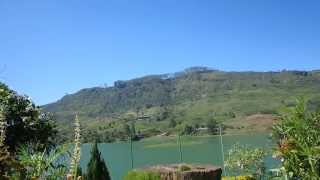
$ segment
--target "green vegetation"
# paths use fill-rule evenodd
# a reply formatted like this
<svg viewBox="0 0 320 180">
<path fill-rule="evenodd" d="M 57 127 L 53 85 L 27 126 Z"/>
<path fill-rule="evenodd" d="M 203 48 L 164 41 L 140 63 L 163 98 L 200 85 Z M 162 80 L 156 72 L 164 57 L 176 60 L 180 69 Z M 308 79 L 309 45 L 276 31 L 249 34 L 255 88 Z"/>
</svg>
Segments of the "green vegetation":
<svg viewBox="0 0 320 180">
<path fill-rule="evenodd" d="M 38 144 L 34 144 L 28 143 L 27 144 L 21 143 L 17 151 L 18 152 L 9 152 L 6 143 L 5 145 L 7 134 L 7 125 L 4 121 L 2 110 L 0 112 L 0 154 L 0 179 L 13 179 L 36 180 L 40 179 L 57 180 L 62 180 L 66 178 L 66 176 L 68 180 L 74 179 L 74 180 L 78 179 L 82 176 L 81 169 L 78 164 L 80 160 L 80 126 L 77 116 L 75 123 L 75 140 L 74 151 L 72 155 L 68 157 L 70 146 L 68 145 L 61 145 L 51 149 L 50 150 L 51 144 L 48 147 L 40 146 L 45 149 L 43 151 L 39 150 Z M 71 159 L 70 167 L 68 164 L 67 158 Z"/>
<path fill-rule="evenodd" d="M 102 157 L 101 158 L 101 154 L 99 151 L 98 147 L 97 142 L 95 142 L 92 149 L 91 154 L 91 158 L 87 166 L 87 172 L 85 176 L 85 179 L 88 180 L 98 180 L 96 179 L 103 180 L 109 180 L 111 179 L 106 165 Z"/>
<path fill-rule="evenodd" d="M 260 131 L 272 126 L 271 120 L 266 124 L 254 123 L 259 127 L 251 126 L 253 122 L 245 120 L 253 114 L 266 114 L 277 115 L 280 108 L 293 106 L 295 97 L 302 95 L 309 99 L 308 108 L 313 109 L 320 104 L 320 73 L 316 71 L 292 71 L 270 72 L 226 72 L 214 70 L 207 68 L 191 68 L 179 73 L 172 74 L 148 76 L 127 81 L 117 81 L 113 87 L 103 88 L 99 87 L 84 89 L 74 94 L 67 95 L 55 103 L 49 104 L 42 107 L 45 111 L 53 113 L 61 130 L 60 139 L 64 141 L 72 139 L 72 134 L 67 130 L 70 128 L 74 112 L 79 112 L 84 129 L 83 128 L 83 142 L 92 142 L 98 137 L 100 142 L 108 142 L 127 139 L 128 132 L 123 128 L 125 123 L 130 127 L 133 120 L 136 132 L 144 137 L 148 137 L 165 133 L 174 134 L 184 131 L 185 134 L 214 134 L 213 127 L 208 121 L 213 119 L 219 124 L 225 124 L 225 133 L 236 133 L 256 130 Z M 209 132 L 203 129 L 209 128 Z"/>
<path fill-rule="evenodd" d="M 320 112 L 311 112 L 306 110 L 305 101 L 301 99 L 297 101 L 297 105 L 282 115 L 280 120 L 274 127 L 274 136 L 277 141 L 277 150 L 275 156 L 281 159 L 284 170 L 288 177 L 292 179 L 320 179 Z"/>
<path fill-rule="evenodd" d="M 235 73 L 229 73 L 204 69 L 190 69 L 182 73 L 171 76 L 151 76 L 130 81 L 115 82 L 115 87 L 109 88 L 83 90 L 76 94 L 67 96 L 57 103 L 45 106 L 44 109 L 54 114 L 44 113 L 29 98 L 22 96 L 11 90 L 4 84 L 0 83 L 0 179 L 46 179 L 53 180 L 62 179 L 75 180 L 81 178 L 90 179 L 110 179 L 110 175 L 100 152 L 96 140 L 91 153 L 91 157 L 86 174 L 82 175 L 82 171 L 79 166 L 82 141 L 89 142 L 95 137 L 100 141 L 126 140 L 129 136 L 132 140 L 137 140 L 142 136 L 146 137 L 157 135 L 179 134 L 179 143 L 181 135 L 217 134 L 218 126 L 222 124 L 223 129 L 240 129 L 231 126 L 247 118 L 248 122 L 263 123 L 249 115 L 260 113 L 278 115 L 283 112 L 273 129 L 274 138 L 277 142 L 276 156 L 282 161 L 281 172 L 291 179 L 320 179 L 320 102 L 318 93 L 320 89 L 320 72 L 310 72 L 292 71 L 260 73 L 251 72 Z M 264 177 L 265 173 L 264 159 L 266 152 L 261 149 L 252 149 L 246 146 L 235 145 L 229 152 L 228 157 L 225 163 L 226 167 L 236 174 L 249 175 L 243 178 L 253 178 L 258 179 Z M 123 178 L 133 180 L 160 180 L 160 174 L 142 171 L 131 171 Z M 167 142 L 161 144 L 156 142 L 164 142 L 163 138 L 149 138 L 155 143 L 154 147 L 177 145 L 177 137 L 169 137 Z M 63 128 L 69 128 L 70 118 L 74 116 L 74 112 L 80 112 L 75 118 L 75 133 L 70 133 Z M 302 94 L 309 99 L 308 104 L 305 100 L 293 101 L 291 97 Z M 70 135 L 74 135 L 72 147 L 58 144 L 67 140 L 71 141 Z M 190 139 L 182 144 L 200 143 L 192 140 L 192 136 L 185 136 Z M 179 171 L 188 171 L 191 167 L 185 166 L 180 166 Z M 80 127 L 80 121 L 85 128 L 84 132 Z M 57 118 L 58 127 L 53 118 Z M 66 159 L 70 160 L 69 167 Z"/>
<path fill-rule="evenodd" d="M 24 146 L 19 149 L 18 154 L 18 161 L 21 166 L 23 169 L 22 174 L 17 176 L 23 176 L 25 180 L 26 179 L 30 179 L 34 178 L 41 179 L 63 179 L 67 172 L 68 168 L 65 164 L 61 163 L 55 163 L 60 160 L 65 156 L 66 156 L 67 146 L 61 146 L 49 152 L 47 151 L 39 152 L 41 151 L 35 151 L 34 152 L 33 147 Z"/>
<path fill-rule="evenodd" d="M 56 154 L 60 154 L 59 149 L 55 147 L 56 145 L 54 139 L 56 135 L 57 131 L 50 115 L 41 112 L 39 108 L 35 106 L 31 100 L 27 97 L 18 95 L 17 93 L 11 90 L 4 84 L 0 83 L 0 161 L 0 179 L 7 179 L 10 177 L 18 177 L 31 178 L 32 176 L 41 177 L 45 171 L 47 173 L 54 167 L 52 162 L 57 158 Z"/>
<path fill-rule="evenodd" d="M 229 176 L 227 177 L 222 177 L 222 180 L 254 180 L 256 179 L 250 176 Z"/>
<path fill-rule="evenodd" d="M 34 144 L 34 148 L 41 151 L 47 148 L 53 148 L 55 144 L 55 139 L 57 132 L 55 128 L 55 124 L 50 114 L 41 112 L 39 107 L 35 106 L 35 105 L 28 97 L 19 95 L 15 92 L 11 90 L 5 85 L 0 82 L 0 109 L 1 107 L 3 121 L 6 125 L 6 137 L 5 142 L 10 152 L 14 152 L 18 149 L 21 144 L 29 143 Z"/>
<path fill-rule="evenodd" d="M 266 153 L 263 149 L 255 148 L 251 148 L 247 146 L 242 146 L 238 144 L 237 144 L 229 151 L 228 156 L 228 158 L 225 163 L 225 167 L 229 169 L 232 172 L 243 175 L 253 175 L 254 178 L 259 179 L 263 178 L 265 174 L 265 168 L 264 159 L 266 155 Z"/>
<path fill-rule="evenodd" d="M 56 126 L 52 120 L 52 116 L 41 112 L 39 108 L 35 106 L 31 100 L 25 96 L 21 96 L 16 93 L 3 84 L 0 84 L 0 168 L 0 179 L 20 179 L 33 180 L 42 179 L 55 180 L 64 179 L 67 177 L 68 180 L 77 179 L 81 176 L 81 171 L 78 165 L 80 160 L 80 122 L 76 116 L 75 123 L 75 140 L 74 153 L 68 157 L 70 146 L 66 145 L 57 146 L 57 141 L 54 140 L 57 132 Z M 69 167 L 67 158 L 71 159 L 71 164 Z"/>
<path fill-rule="evenodd" d="M 218 130 L 216 129 L 220 128 L 218 126 L 218 122 L 214 119 L 209 119 L 207 123 L 208 132 L 212 135 L 214 135 L 218 134 Z"/>
<path fill-rule="evenodd" d="M 157 173 L 152 172 L 148 171 L 136 170 L 132 170 L 134 171 L 129 171 L 125 177 L 124 176 L 124 180 L 160 180 L 160 175 Z"/>
</svg>

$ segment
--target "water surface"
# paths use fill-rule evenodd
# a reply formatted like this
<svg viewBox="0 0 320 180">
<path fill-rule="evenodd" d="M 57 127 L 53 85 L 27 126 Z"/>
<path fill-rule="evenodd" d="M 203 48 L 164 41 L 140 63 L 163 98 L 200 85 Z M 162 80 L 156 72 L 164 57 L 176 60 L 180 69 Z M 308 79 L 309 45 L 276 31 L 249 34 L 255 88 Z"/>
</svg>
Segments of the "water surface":
<svg viewBox="0 0 320 180">
<path fill-rule="evenodd" d="M 180 154 L 178 142 L 176 137 L 156 137 L 133 143 L 133 162 L 134 168 L 144 167 L 150 165 L 159 164 L 180 163 Z M 181 137 L 182 151 L 182 158 L 184 163 L 200 163 L 221 166 L 223 162 L 222 157 L 221 141 L 219 136 L 203 137 L 188 137 Z M 120 142 L 118 143 L 105 143 L 99 144 L 99 149 L 106 162 L 108 168 L 113 180 L 121 180 L 125 173 L 131 169 L 130 142 Z M 271 151 L 272 147 L 272 143 L 268 134 L 251 134 L 247 135 L 229 135 L 223 136 L 223 148 L 226 155 L 228 151 L 235 143 L 246 144 L 255 147 L 260 147 Z M 84 171 L 85 169 L 90 157 L 91 144 L 84 144 L 82 148 L 81 165 Z M 267 167 L 271 168 L 277 164 L 270 156 L 266 160 Z"/>
</svg>

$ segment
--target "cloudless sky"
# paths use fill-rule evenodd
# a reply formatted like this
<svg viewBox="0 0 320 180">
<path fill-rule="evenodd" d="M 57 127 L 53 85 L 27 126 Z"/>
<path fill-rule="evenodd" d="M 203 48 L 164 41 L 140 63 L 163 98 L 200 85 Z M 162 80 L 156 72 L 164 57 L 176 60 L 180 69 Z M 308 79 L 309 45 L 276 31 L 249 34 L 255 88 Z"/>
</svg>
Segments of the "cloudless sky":
<svg viewBox="0 0 320 180">
<path fill-rule="evenodd" d="M 99 86 L 105 83 L 112 85 L 115 80 L 125 80 L 150 74 L 157 74 L 175 72 L 191 66 L 207 66 L 217 69 L 229 71 L 243 71 L 247 70 L 262 71 L 290 69 L 308 70 L 320 69 L 320 0 L 313 0 L 165 0 L 29 0 L 25 1 L 11 0 L 0 0 L 0 79 L 21 94 L 28 94 L 38 105 L 46 104 L 57 100 L 67 93 L 72 93 L 87 87 Z"/>
</svg>

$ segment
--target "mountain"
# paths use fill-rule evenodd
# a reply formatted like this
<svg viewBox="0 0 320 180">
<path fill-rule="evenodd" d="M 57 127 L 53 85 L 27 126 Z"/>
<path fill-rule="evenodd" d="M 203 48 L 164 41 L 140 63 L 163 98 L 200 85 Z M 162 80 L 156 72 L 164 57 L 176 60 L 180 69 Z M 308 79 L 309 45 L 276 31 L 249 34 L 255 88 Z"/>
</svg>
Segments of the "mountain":
<svg viewBox="0 0 320 180">
<path fill-rule="evenodd" d="M 128 132 L 136 129 L 138 133 L 148 136 L 164 133 L 186 132 L 189 127 L 188 133 L 196 133 L 198 129 L 205 129 L 210 119 L 224 124 L 227 131 L 234 132 L 259 130 L 259 124 L 265 126 L 266 122 L 272 122 L 272 115 L 276 115 L 281 108 L 293 106 L 297 97 L 302 96 L 309 100 L 308 108 L 317 108 L 320 104 L 320 71 L 299 71 L 241 72 L 226 72 L 204 67 L 193 67 L 180 72 L 172 74 L 152 75 L 125 81 L 116 81 L 112 87 L 96 87 L 84 89 L 66 96 L 54 103 L 48 104 L 42 107 L 44 111 L 53 113 L 66 139 L 70 136 L 70 129 L 75 113 L 79 114 L 83 126 L 85 137 L 84 141 L 91 141 L 93 137 L 99 137 L 101 141 L 110 141 L 116 139 L 124 139 Z"/>
</svg>

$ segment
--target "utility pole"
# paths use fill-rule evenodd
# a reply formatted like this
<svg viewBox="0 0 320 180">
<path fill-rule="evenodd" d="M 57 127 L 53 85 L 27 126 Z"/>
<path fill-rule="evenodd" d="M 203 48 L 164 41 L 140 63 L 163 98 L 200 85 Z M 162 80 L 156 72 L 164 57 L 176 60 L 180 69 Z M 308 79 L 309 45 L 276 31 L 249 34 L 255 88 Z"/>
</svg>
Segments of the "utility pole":
<svg viewBox="0 0 320 180">
<path fill-rule="evenodd" d="M 139 106 L 136 110 L 136 116 L 133 120 L 132 118 L 132 125 L 130 129 L 130 148 L 131 164 L 131 169 L 135 168 L 134 167 L 134 162 L 133 147 L 133 137 L 136 136 L 135 131 L 135 127 L 134 125 L 135 121 L 138 121 L 140 117 L 139 118 L 139 113 L 140 109 Z"/>
<path fill-rule="evenodd" d="M 133 148 L 132 135 L 130 135 L 130 149 L 131 155 L 130 153 L 131 159 L 131 169 L 133 169 L 134 165 L 133 152 Z"/>
</svg>

